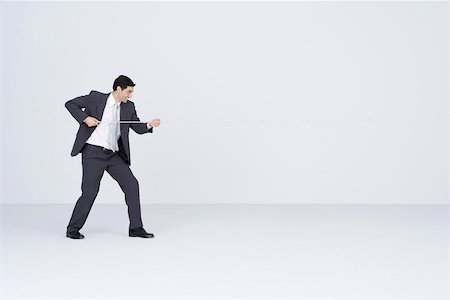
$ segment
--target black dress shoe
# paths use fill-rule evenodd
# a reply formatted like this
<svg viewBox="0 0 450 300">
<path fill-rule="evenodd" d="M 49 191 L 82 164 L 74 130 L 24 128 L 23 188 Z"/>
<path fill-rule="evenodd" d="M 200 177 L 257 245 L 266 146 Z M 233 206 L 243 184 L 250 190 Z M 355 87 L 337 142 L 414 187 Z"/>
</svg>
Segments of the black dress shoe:
<svg viewBox="0 0 450 300">
<path fill-rule="evenodd" d="M 81 234 L 77 231 L 71 231 L 73 232 L 68 232 L 66 233 L 66 237 L 68 237 L 74 239 L 84 239 L 84 235 Z"/>
<path fill-rule="evenodd" d="M 151 233 L 147 233 L 144 229 L 143 227 L 137 227 L 139 228 L 134 228 L 129 230 L 129 236 L 132 237 L 150 238 L 152 238 L 155 236 Z"/>
</svg>

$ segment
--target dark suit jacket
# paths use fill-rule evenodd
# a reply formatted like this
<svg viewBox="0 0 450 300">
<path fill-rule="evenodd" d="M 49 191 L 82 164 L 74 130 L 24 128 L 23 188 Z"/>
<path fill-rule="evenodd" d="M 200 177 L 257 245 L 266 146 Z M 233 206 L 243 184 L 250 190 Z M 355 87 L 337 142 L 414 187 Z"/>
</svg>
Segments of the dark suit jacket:
<svg viewBox="0 0 450 300">
<path fill-rule="evenodd" d="M 80 125 L 71 154 L 73 157 L 80 153 L 87 140 L 95 129 L 97 127 L 88 127 L 83 121 L 89 116 L 93 117 L 101 121 L 103 113 L 109 93 L 107 94 L 101 93 L 97 91 L 91 91 L 89 95 L 81 96 L 65 102 L 65 106 L 71 114 L 78 122 Z M 120 124 L 121 136 L 119 140 L 119 154 L 125 161 L 130 166 L 129 128 L 133 129 L 137 134 L 152 133 L 153 128 L 148 129 L 145 122 L 140 124 Z M 126 121 L 130 120 L 135 121 L 140 121 L 137 116 L 134 104 L 131 100 L 126 103 L 121 102 L 120 109 L 120 121 Z"/>
</svg>

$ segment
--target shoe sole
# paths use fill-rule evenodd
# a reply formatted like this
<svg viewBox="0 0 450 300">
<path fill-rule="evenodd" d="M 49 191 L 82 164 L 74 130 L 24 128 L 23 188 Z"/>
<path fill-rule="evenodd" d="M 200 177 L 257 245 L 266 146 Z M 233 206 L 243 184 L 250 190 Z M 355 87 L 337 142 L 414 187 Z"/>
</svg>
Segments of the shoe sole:
<svg viewBox="0 0 450 300">
<path fill-rule="evenodd" d="M 152 238 L 155 236 L 142 236 L 133 234 L 129 234 L 129 237 L 135 237 L 148 238 Z"/>
<path fill-rule="evenodd" d="M 82 236 L 79 238 L 73 237 L 66 235 L 66 237 L 73 239 L 84 239 L 84 236 Z"/>
</svg>

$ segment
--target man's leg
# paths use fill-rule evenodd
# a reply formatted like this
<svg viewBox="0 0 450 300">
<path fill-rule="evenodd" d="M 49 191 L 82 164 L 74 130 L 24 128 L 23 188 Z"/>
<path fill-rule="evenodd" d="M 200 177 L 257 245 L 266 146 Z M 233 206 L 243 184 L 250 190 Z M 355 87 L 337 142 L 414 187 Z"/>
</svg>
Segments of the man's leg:
<svg viewBox="0 0 450 300">
<path fill-rule="evenodd" d="M 82 154 L 83 173 L 82 178 L 82 195 L 78 200 L 73 211 L 72 216 L 67 227 L 67 232 L 76 231 L 80 230 L 83 226 L 88 216 L 99 190 L 100 182 L 104 172 L 106 165 L 105 161 L 99 158 L 96 154 L 95 149 L 86 149 Z"/>
<path fill-rule="evenodd" d="M 128 212 L 130 223 L 129 229 L 140 227 L 144 226 L 143 225 L 141 217 L 141 213 L 139 191 L 139 184 L 137 180 L 134 176 L 129 167 L 119 155 L 115 155 L 111 160 L 109 165 L 106 170 L 112 177 L 116 181 L 117 181 L 125 195 L 125 201 L 128 207 Z"/>
</svg>

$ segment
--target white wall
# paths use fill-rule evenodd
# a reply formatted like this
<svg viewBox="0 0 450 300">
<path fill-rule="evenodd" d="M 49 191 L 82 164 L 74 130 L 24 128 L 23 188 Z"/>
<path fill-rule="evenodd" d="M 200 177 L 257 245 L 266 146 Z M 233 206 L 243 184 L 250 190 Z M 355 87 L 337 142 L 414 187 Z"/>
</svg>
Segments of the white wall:
<svg viewBox="0 0 450 300">
<path fill-rule="evenodd" d="M 114 78 L 121 74 L 130 76 L 136 83 L 134 99 L 141 119 L 161 118 L 162 124 L 152 135 L 139 136 L 131 132 L 132 169 L 140 182 L 142 203 L 446 203 L 448 195 L 448 5 L 444 2 L 181 2 L 99 2 L 95 3 L 77 2 L 63 3 L 3 2 L 2 22 L 3 86 L 1 97 L 1 203 L 74 203 L 80 194 L 81 176 L 81 157 L 71 158 L 70 153 L 78 125 L 63 106 L 66 101 L 94 90 L 110 92 Z M 105 173 L 97 203 L 124 203 L 118 185 Z"/>
</svg>

